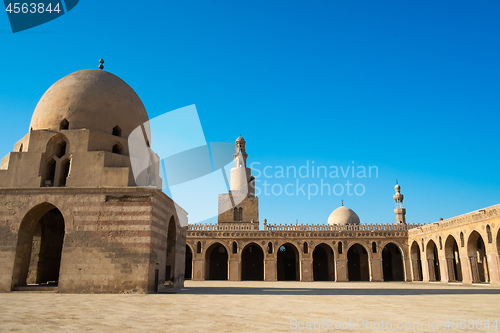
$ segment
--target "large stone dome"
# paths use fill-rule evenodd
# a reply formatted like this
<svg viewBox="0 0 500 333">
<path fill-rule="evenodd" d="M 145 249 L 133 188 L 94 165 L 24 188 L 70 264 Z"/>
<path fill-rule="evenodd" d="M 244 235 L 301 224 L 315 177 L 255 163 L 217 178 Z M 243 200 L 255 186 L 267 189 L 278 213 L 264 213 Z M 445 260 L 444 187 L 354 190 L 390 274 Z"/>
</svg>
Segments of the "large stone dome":
<svg viewBox="0 0 500 333">
<path fill-rule="evenodd" d="M 330 215 L 328 219 L 328 224 L 331 225 L 356 225 L 360 224 L 360 220 L 357 214 L 352 210 L 347 207 L 343 206 L 341 206 L 333 211 Z"/>
<path fill-rule="evenodd" d="M 127 137 L 131 131 L 148 120 L 147 112 L 139 97 L 129 85 L 118 77 L 106 71 L 89 69 L 75 72 L 64 77 L 52 85 L 44 94 L 38 103 L 33 114 L 30 126 L 32 130 L 47 129 L 59 130 L 65 119 L 69 124 L 68 129 L 88 129 L 111 134 L 117 125 L 120 129 L 120 136 Z"/>
</svg>

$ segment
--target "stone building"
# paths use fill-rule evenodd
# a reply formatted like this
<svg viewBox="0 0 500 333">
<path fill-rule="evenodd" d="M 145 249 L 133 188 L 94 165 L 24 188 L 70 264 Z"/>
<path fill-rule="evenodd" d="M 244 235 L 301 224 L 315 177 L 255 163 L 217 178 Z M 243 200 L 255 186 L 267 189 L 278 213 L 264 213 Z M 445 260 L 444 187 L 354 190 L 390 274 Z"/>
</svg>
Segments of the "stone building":
<svg viewBox="0 0 500 333">
<path fill-rule="evenodd" d="M 149 147 L 148 115 L 140 99 L 131 87 L 117 76 L 103 70 L 81 70 L 59 80 L 46 91 L 35 108 L 28 133 L 14 145 L 14 150 L 2 159 L 0 170 L 0 291 L 25 290 L 47 286 L 60 292 L 90 293 L 95 292 L 133 292 L 148 293 L 160 291 L 167 287 L 183 287 L 184 278 L 185 227 L 188 213 L 174 207 L 174 202 L 161 191 L 161 180 L 156 172 L 154 164 L 141 175 L 134 177 L 129 156 L 129 134 L 137 128 L 142 130 L 145 146 Z M 148 147 L 148 154 L 154 154 Z"/>
<path fill-rule="evenodd" d="M 219 224 L 188 225 L 186 255 L 186 278 L 196 280 L 253 280 L 276 281 L 283 280 L 316 281 L 459 281 L 464 283 L 485 282 L 500 284 L 499 264 L 500 242 L 500 205 L 491 207 L 457 217 L 426 225 L 406 224 L 401 186 L 396 185 L 394 194 L 396 224 L 361 224 L 357 214 L 343 205 L 332 212 L 325 224 L 269 224 L 264 220 L 262 229 L 259 222 L 258 201 L 254 194 L 254 180 L 246 163 L 247 157 L 244 138 L 236 139 L 235 166 L 231 171 L 230 192 L 219 196 Z"/>
</svg>

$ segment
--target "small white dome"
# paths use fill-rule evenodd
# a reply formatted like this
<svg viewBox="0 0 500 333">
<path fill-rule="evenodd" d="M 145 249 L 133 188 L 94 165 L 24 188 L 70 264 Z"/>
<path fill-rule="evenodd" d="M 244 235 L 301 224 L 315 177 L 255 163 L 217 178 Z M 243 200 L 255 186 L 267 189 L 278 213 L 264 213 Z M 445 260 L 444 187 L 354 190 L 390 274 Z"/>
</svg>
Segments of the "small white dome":
<svg viewBox="0 0 500 333">
<path fill-rule="evenodd" d="M 360 220 L 357 214 L 352 210 L 347 207 L 343 206 L 341 206 L 333 211 L 330 215 L 328 219 L 328 224 L 331 225 L 356 225 L 360 224 Z"/>
</svg>

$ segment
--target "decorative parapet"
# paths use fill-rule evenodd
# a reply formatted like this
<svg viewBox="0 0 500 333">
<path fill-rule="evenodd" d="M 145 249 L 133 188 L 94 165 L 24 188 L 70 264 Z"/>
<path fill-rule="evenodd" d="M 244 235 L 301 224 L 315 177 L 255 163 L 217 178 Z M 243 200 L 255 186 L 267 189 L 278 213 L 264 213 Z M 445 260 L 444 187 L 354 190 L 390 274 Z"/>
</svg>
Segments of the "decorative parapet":
<svg viewBox="0 0 500 333">
<path fill-rule="evenodd" d="M 339 225 L 317 224 L 270 224 L 264 223 L 264 231 L 404 231 L 423 226 L 422 224 L 371 224 L 349 225 Z M 236 224 L 228 225 L 214 224 L 192 224 L 188 226 L 188 231 L 255 231 L 254 226 L 247 224 L 238 225 Z"/>
<path fill-rule="evenodd" d="M 500 204 L 492 206 L 468 213 L 447 219 L 432 223 L 421 226 L 413 230 L 409 234 L 409 236 L 413 236 L 452 228 L 482 221 L 497 217 L 500 217 Z"/>
</svg>

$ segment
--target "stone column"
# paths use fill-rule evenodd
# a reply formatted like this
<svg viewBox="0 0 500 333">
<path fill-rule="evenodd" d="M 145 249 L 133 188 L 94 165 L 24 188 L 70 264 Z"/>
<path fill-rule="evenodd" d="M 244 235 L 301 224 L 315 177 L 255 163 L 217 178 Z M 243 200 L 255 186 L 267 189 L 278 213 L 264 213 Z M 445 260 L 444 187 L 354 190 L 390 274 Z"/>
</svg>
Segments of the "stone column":
<svg viewBox="0 0 500 333">
<path fill-rule="evenodd" d="M 439 254 L 439 264 L 441 281 L 439 281 L 443 283 L 447 283 L 449 282 L 448 265 L 447 259 L 444 254 L 444 251 L 440 251 Z"/>
<path fill-rule="evenodd" d="M 466 247 L 465 246 L 463 247 L 459 247 L 459 253 L 462 271 L 463 284 L 472 284 L 472 276 L 470 266 L 470 262 L 467 251 Z"/>
<path fill-rule="evenodd" d="M 228 280 L 233 281 L 241 281 L 241 263 L 239 259 L 237 258 L 230 258 L 228 264 Z"/>
<path fill-rule="evenodd" d="M 202 259 L 204 258 L 193 258 L 193 269 L 192 280 L 198 281 L 207 279 L 206 278 L 205 273 L 205 260 Z"/>
<path fill-rule="evenodd" d="M 489 246 L 487 249 L 487 256 L 488 264 L 490 279 L 490 284 L 493 285 L 500 285 L 500 276 L 499 257 L 495 247 L 493 246 Z M 494 243 L 492 244 L 488 244 L 491 245 L 495 244 Z"/>
<path fill-rule="evenodd" d="M 384 281 L 383 277 L 383 273 L 382 260 L 380 257 L 376 258 L 372 257 L 370 260 L 371 272 L 370 281 L 376 282 L 380 282 Z"/>
<path fill-rule="evenodd" d="M 335 262 L 336 264 L 336 268 L 337 276 L 336 281 L 341 282 L 345 282 L 349 281 L 348 276 L 347 260 L 342 256 L 342 258 L 338 258 Z"/>
<path fill-rule="evenodd" d="M 428 263 L 427 256 L 425 251 L 424 251 L 419 254 L 421 254 L 421 258 L 422 276 L 422 281 L 425 282 L 429 282 L 430 278 L 429 273 L 429 268 Z"/>
<path fill-rule="evenodd" d="M 308 259 L 303 259 L 302 258 L 300 267 L 301 267 L 300 281 L 306 282 L 310 282 L 314 280 L 313 277 L 313 262 L 311 258 L 306 258 Z"/>
<path fill-rule="evenodd" d="M 266 257 L 264 264 L 264 281 L 277 281 L 277 261 L 273 258 L 267 259 Z"/>
</svg>

